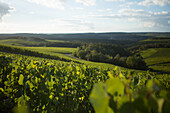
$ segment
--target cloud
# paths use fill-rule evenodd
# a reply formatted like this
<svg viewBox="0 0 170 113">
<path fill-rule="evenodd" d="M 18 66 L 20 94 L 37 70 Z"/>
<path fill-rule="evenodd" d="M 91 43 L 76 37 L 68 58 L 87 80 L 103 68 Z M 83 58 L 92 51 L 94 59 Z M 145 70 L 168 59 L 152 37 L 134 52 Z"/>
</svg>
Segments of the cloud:
<svg viewBox="0 0 170 113">
<path fill-rule="evenodd" d="M 117 2 L 115 1 L 125 2 L 125 0 L 106 0 L 104 1 L 111 2 Z"/>
<path fill-rule="evenodd" d="M 74 31 L 88 30 L 92 30 L 94 27 L 93 23 L 92 23 L 89 21 L 81 19 L 52 19 L 54 20 L 49 20 L 50 22 L 54 24 L 54 25 L 59 27 L 60 28 L 61 28 Z"/>
<path fill-rule="evenodd" d="M 65 9 L 64 5 L 66 1 L 69 1 L 67 0 L 26 0 L 29 2 L 44 6 L 50 8 L 54 8 L 61 9 L 61 10 Z M 84 5 L 88 6 L 92 6 L 96 4 L 96 0 L 75 0 L 75 2 L 84 4 Z"/>
<path fill-rule="evenodd" d="M 74 10 L 83 10 L 85 8 L 79 7 L 74 7 L 70 9 Z"/>
<path fill-rule="evenodd" d="M 143 11 L 145 10 L 139 9 L 122 9 L 120 10 L 119 11 L 119 18 L 131 19 L 132 18 L 137 21 L 141 23 L 143 23 L 144 27 L 148 27 L 161 26 L 170 26 L 168 25 L 168 21 L 170 18 L 170 12 L 165 11 L 159 12 Z"/>
<path fill-rule="evenodd" d="M 43 22 L 37 22 L 36 24 L 22 23 L 16 23 L 4 22 L 0 24 L 0 33 L 43 33 L 61 33 L 76 32 L 88 32 L 94 29 L 94 24 L 89 21 L 77 19 L 58 19 L 58 18 L 56 19 L 48 20 L 48 21 L 41 23 Z"/>
<path fill-rule="evenodd" d="M 113 14 L 93 15 L 86 15 L 86 17 L 83 14 L 82 18 L 98 18 L 107 19 L 111 19 L 120 21 L 125 22 L 131 22 L 136 24 L 139 23 L 145 27 L 149 27 L 147 28 L 154 27 L 170 27 L 169 20 L 170 22 L 170 12 L 164 11 L 158 12 L 146 11 L 142 9 L 137 9 L 123 8 L 125 9 L 120 9 L 117 14 Z M 82 16 L 77 16 L 77 17 L 81 17 Z"/>
<path fill-rule="evenodd" d="M 91 6 L 96 5 L 96 0 L 75 0 L 76 2 L 81 3 L 87 6 Z"/>
<path fill-rule="evenodd" d="M 2 17 L 5 15 L 9 14 L 12 9 L 13 11 L 13 8 L 9 7 L 9 5 L 5 3 L 1 2 L 0 3 L 0 21 L 2 21 Z"/>
<path fill-rule="evenodd" d="M 27 0 L 28 2 L 35 3 L 39 5 L 45 6 L 49 8 L 57 8 L 63 10 L 64 8 L 63 3 L 67 0 Z"/>
<path fill-rule="evenodd" d="M 162 6 L 169 5 L 170 4 L 170 0 L 144 0 L 140 2 L 137 4 L 145 6 L 156 5 Z"/>
<path fill-rule="evenodd" d="M 141 26 L 146 27 L 147 27 L 151 28 L 155 26 L 155 22 L 152 22 L 148 21 L 150 22 L 145 22 L 142 24 L 141 25 Z"/>
<path fill-rule="evenodd" d="M 120 5 L 120 7 L 125 8 L 125 7 L 130 8 L 130 6 L 134 5 L 138 5 L 138 2 L 136 1 L 132 1 L 130 2 L 125 2 L 125 3 Z"/>
</svg>

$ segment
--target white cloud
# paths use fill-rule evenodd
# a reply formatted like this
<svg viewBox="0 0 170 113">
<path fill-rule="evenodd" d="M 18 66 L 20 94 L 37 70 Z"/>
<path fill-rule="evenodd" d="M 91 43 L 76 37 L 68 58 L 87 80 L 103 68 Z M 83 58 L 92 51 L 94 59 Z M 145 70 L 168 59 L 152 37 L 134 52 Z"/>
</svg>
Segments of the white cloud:
<svg viewBox="0 0 170 113">
<path fill-rule="evenodd" d="M 144 23 L 140 25 L 144 27 L 150 27 L 148 28 L 154 27 L 156 23 L 155 22 L 151 22 L 147 21 L 149 22 L 142 22 Z"/>
<path fill-rule="evenodd" d="M 113 19 L 119 21 L 129 22 L 136 23 L 136 24 L 139 23 L 144 27 L 148 27 L 148 28 L 157 26 L 158 27 L 163 26 L 168 27 L 168 26 L 170 27 L 169 23 L 168 25 L 170 18 L 170 12 L 165 11 L 159 12 L 145 11 L 142 9 L 131 9 L 123 8 L 125 9 L 120 9 L 117 14 L 95 15 L 87 15 L 82 16 L 82 19 L 83 18 L 98 18 L 109 19 Z M 76 17 L 81 17 L 80 15 Z"/>
<path fill-rule="evenodd" d="M 94 28 L 94 25 L 89 21 L 81 19 L 52 19 L 54 20 L 49 20 L 52 24 L 59 27 L 60 28 L 65 28 L 67 31 L 68 29 L 74 31 L 86 30 L 90 30 Z"/>
<path fill-rule="evenodd" d="M 136 17 L 141 17 L 150 16 L 150 15 L 146 13 L 143 9 L 137 9 L 123 8 L 125 9 L 121 9 L 118 11 L 120 15 L 128 16 L 131 17 L 129 16 Z"/>
<path fill-rule="evenodd" d="M 81 3 L 87 6 L 91 6 L 96 5 L 96 0 L 75 0 L 76 2 Z"/>
<path fill-rule="evenodd" d="M 148 27 L 161 26 L 170 26 L 168 25 L 168 21 L 170 18 L 170 13 L 166 11 L 158 12 L 154 12 L 148 11 L 148 12 L 141 9 L 135 10 L 137 9 L 123 9 L 119 11 L 119 16 L 120 14 L 119 18 L 126 18 L 130 20 L 132 20 L 132 17 L 134 21 L 135 20 L 141 23 L 143 23 L 144 27 Z"/>
<path fill-rule="evenodd" d="M 153 5 L 157 5 L 162 6 L 169 5 L 170 4 L 170 0 L 144 0 L 140 2 L 139 1 L 139 5 L 148 6 Z"/>
<path fill-rule="evenodd" d="M 61 10 L 65 9 L 64 5 L 66 1 L 69 1 L 67 0 L 26 0 L 29 2 L 44 6 L 48 7 L 49 8 L 54 8 L 61 9 Z M 96 4 L 96 0 L 75 0 L 75 2 L 84 4 L 84 5 L 88 6 L 92 6 Z"/>
<path fill-rule="evenodd" d="M 105 9 L 108 11 L 112 11 L 113 10 L 109 8 Z"/>
<path fill-rule="evenodd" d="M 168 12 L 167 11 L 164 11 L 160 12 L 149 12 L 150 14 L 159 15 L 164 14 L 168 14 Z"/>
<path fill-rule="evenodd" d="M 74 10 L 83 10 L 85 8 L 79 7 L 74 7 L 70 9 Z"/>
<path fill-rule="evenodd" d="M 63 10 L 64 8 L 63 3 L 67 0 L 26 0 L 29 2 L 36 3 L 36 4 L 45 6 L 49 8 L 57 8 Z"/>
<path fill-rule="evenodd" d="M 33 15 L 37 13 L 33 11 L 32 11 L 28 13 L 31 14 Z"/>
<path fill-rule="evenodd" d="M 138 4 L 136 1 L 132 1 L 134 2 L 125 2 L 125 3 L 120 5 L 120 7 L 124 8 L 128 7 L 126 8 L 130 8 L 130 6 Z"/>
<path fill-rule="evenodd" d="M 35 24 L 23 23 L 16 23 L 2 22 L 0 25 L 0 33 L 43 33 L 63 33 L 68 32 L 88 32 L 94 29 L 93 23 L 90 22 L 90 21 L 74 19 L 67 19 L 69 20 L 63 19 L 54 19 L 43 23 L 41 22 Z"/>
<path fill-rule="evenodd" d="M 11 10 L 12 12 L 13 8 L 11 8 L 8 4 L 1 2 L 0 2 L 0 21 L 2 21 L 2 17 L 5 15 L 9 14 Z"/>
<path fill-rule="evenodd" d="M 104 1 L 110 2 L 114 2 L 119 1 L 124 2 L 126 0 L 106 0 Z"/>
</svg>

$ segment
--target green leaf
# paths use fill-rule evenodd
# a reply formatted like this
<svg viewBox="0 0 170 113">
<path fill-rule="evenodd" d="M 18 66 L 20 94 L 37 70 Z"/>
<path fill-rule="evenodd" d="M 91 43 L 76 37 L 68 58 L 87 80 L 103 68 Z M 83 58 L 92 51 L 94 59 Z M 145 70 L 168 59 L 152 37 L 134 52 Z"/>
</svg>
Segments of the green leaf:
<svg viewBox="0 0 170 113">
<path fill-rule="evenodd" d="M 146 86 L 149 91 L 152 91 L 153 89 L 154 82 L 152 80 L 148 80 Z"/>
<path fill-rule="evenodd" d="M 120 72 L 119 75 L 120 78 L 125 78 L 123 74 Z"/>
<path fill-rule="evenodd" d="M 112 78 L 110 79 L 109 79 L 106 81 L 107 91 L 109 93 L 112 95 L 114 95 L 117 91 L 118 95 L 120 94 L 121 95 L 125 94 L 124 93 L 124 85 L 119 78 Z"/>
<path fill-rule="evenodd" d="M 29 113 L 29 111 L 28 106 L 24 105 L 20 106 L 14 107 L 13 112 L 16 113 Z"/>
<path fill-rule="evenodd" d="M 25 82 L 28 84 L 31 91 L 34 91 L 31 89 L 35 86 L 29 81 Z"/>
<path fill-rule="evenodd" d="M 108 73 L 108 76 L 111 78 L 113 78 L 113 75 L 110 70 Z"/>
<path fill-rule="evenodd" d="M 0 91 L 4 92 L 4 89 L 2 88 L 0 88 Z"/>
<path fill-rule="evenodd" d="M 23 85 L 23 83 L 24 77 L 21 73 L 18 81 L 19 85 Z"/>
<path fill-rule="evenodd" d="M 158 105 L 158 112 L 161 113 L 162 111 L 163 104 L 165 100 L 162 98 L 161 99 L 157 99 Z"/>
<path fill-rule="evenodd" d="M 30 100 L 30 97 L 25 94 L 24 97 L 25 95 L 25 100 L 28 101 Z"/>
<path fill-rule="evenodd" d="M 110 108 L 109 107 L 109 98 L 106 91 L 104 84 L 100 83 L 96 84 L 94 84 L 94 86 L 90 95 L 90 101 L 92 104 L 94 108 L 96 113 L 113 113 L 112 109 Z"/>
</svg>

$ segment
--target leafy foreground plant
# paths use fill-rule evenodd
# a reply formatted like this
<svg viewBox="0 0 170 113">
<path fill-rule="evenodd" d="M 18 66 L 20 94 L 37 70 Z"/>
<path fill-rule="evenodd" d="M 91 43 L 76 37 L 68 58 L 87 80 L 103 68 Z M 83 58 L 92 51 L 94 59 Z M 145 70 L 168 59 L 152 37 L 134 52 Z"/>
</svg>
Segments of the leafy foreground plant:
<svg viewBox="0 0 170 113">
<path fill-rule="evenodd" d="M 157 78 L 156 80 L 156 76 L 150 76 L 150 73 L 138 74 L 134 72 L 121 72 L 116 68 L 112 71 L 95 68 L 80 64 L 70 63 L 59 63 L 45 59 L 36 59 L 28 57 L 14 55 L 12 59 L 10 57 L 0 56 L 0 113 L 9 113 L 13 112 L 18 113 L 30 113 L 34 112 L 39 113 L 87 113 L 91 112 L 104 113 L 111 112 L 120 113 L 139 113 L 143 112 L 145 113 L 149 112 L 154 113 L 162 113 L 160 112 L 168 113 L 168 106 L 170 103 L 169 94 L 166 90 L 170 88 L 169 87 L 168 77 L 163 75 Z M 90 95 L 90 101 L 88 100 Z M 91 104 L 93 104 L 94 110 Z M 102 83 L 99 82 L 106 82 Z"/>
<path fill-rule="evenodd" d="M 169 91 L 163 90 L 162 91 L 160 86 L 161 86 L 160 82 L 156 79 L 148 77 L 140 78 L 140 76 L 136 76 L 134 77 L 130 76 L 124 77 L 122 73 L 116 76 L 116 75 L 109 73 L 110 78 L 104 83 L 95 83 L 89 98 L 94 108 L 96 113 L 169 113 L 170 111 L 169 104 L 170 106 L 170 95 Z"/>
<path fill-rule="evenodd" d="M 4 56 L 0 56 L 0 112 L 4 113 L 10 112 L 23 113 L 23 111 L 27 112 L 50 113 L 66 113 L 93 112 L 94 110 L 89 101 L 88 98 L 92 88 L 93 84 L 99 81 L 105 81 L 108 77 L 106 76 L 108 72 L 100 70 L 96 68 L 86 66 L 72 63 L 56 63 L 55 61 L 45 60 L 45 59 L 38 61 L 35 59 L 27 57 L 16 57 L 13 60 L 9 58 Z"/>
</svg>

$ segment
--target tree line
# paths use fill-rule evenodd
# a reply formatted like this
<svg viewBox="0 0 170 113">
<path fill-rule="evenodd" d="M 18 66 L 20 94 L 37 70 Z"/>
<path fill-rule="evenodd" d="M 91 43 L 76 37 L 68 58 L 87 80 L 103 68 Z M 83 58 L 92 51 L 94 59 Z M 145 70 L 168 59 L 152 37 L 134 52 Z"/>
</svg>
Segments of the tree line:
<svg viewBox="0 0 170 113">
<path fill-rule="evenodd" d="M 133 46 L 128 49 L 133 53 L 134 53 L 144 50 L 152 48 L 170 48 L 170 42 L 147 42 L 149 43 L 144 43 Z"/>
<path fill-rule="evenodd" d="M 132 55 L 128 50 L 120 46 L 112 44 L 107 44 L 95 43 L 91 43 L 89 44 L 85 44 L 77 48 L 79 49 L 71 54 L 73 54 L 73 56 L 90 61 L 100 62 L 109 63 L 122 66 L 125 67 L 136 69 L 147 69 L 147 68 L 146 64 L 143 59 L 140 55 L 141 54 L 136 55 Z"/>
</svg>

